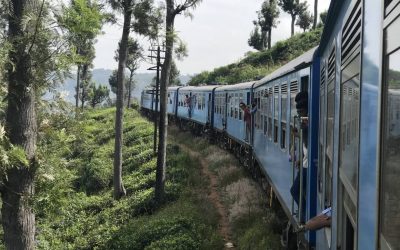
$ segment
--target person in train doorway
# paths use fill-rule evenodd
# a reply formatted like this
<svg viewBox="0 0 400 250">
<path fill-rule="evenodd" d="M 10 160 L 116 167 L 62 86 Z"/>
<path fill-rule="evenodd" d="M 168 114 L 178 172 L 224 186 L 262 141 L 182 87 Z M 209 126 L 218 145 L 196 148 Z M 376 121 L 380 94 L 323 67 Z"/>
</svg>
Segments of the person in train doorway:
<svg viewBox="0 0 400 250">
<path fill-rule="evenodd" d="M 307 178 L 308 156 L 307 150 L 308 148 L 308 92 L 302 91 L 296 95 L 295 99 L 298 116 L 300 116 L 301 122 L 300 126 L 303 140 L 303 161 L 301 162 L 297 161 L 296 164 L 299 168 L 302 167 L 303 178 L 302 183 L 302 187 L 303 193 L 301 194 L 302 204 L 302 217 L 301 219 L 304 223 L 306 203 L 305 196 Z M 299 206 L 300 190 L 300 171 L 298 171 L 292 186 L 290 190 L 292 196 L 297 205 Z M 296 127 L 293 132 L 295 135 L 299 135 Z"/>
<path fill-rule="evenodd" d="M 249 142 L 251 131 L 251 112 L 250 110 L 244 102 L 241 102 L 239 105 L 239 106 L 242 110 L 244 114 L 243 118 L 244 118 L 246 132 L 245 135 L 245 141 L 248 142 Z"/>
<path fill-rule="evenodd" d="M 184 102 L 186 107 L 187 105 L 188 109 L 188 117 L 191 117 L 192 109 L 191 101 L 191 97 L 189 95 L 185 95 L 185 99 Z"/>
</svg>

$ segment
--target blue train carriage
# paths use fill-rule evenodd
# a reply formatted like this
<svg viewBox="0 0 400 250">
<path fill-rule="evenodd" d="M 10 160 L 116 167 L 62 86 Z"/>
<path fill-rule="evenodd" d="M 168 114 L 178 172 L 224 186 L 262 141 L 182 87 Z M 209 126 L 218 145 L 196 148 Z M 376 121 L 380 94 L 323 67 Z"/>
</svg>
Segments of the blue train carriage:
<svg viewBox="0 0 400 250">
<path fill-rule="evenodd" d="M 141 94 L 141 103 L 140 108 L 141 106 L 141 113 L 142 111 L 145 115 L 149 115 L 152 112 L 154 104 L 154 101 L 155 89 L 151 87 L 148 87 L 144 89 Z"/>
<path fill-rule="evenodd" d="M 168 100 L 167 101 L 167 112 L 170 117 L 175 117 L 176 115 L 177 108 L 178 102 L 178 92 L 179 88 L 183 88 L 180 86 L 170 86 L 172 87 L 168 87 L 167 92 L 168 92 L 167 95 Z"/>
<path fill-rule="evenodd" d="M 178 93 L 178 98 L 177 117 L 182 118 L 184 123 L 188 124 L 194 128 L 196 132 L 201 133 L 206 129 L 212 127 L 213 119 L 213 113 L 212 113 L 214 102 L 214 90 L 219 86 L 215 85 L 210 85 L 206 86 L 191 86 L 179 88 Z"/>
<path fill-rule="evenodd" d="M 399 37 L 400 23 L 400 0 L 379 1 L 375 0 L 332 1 L 320 47 L 321 68 L 320 95 L 321 116 L 319 142 L 319 172 L 318 207 L 319 211 L 328 206 L 332 206 L 332 228 L 325 230 L 320 230 L 317 235 L 317 249 L 350 249 L 400 249 L 400 192 L 396 182 L 399 177 L 400 161 L 399 150 L 400 138 L 397 132 L 400 125 L 400 105 L 398 95 L 400 87 L 400 41 Z"/>
<path fill-rule="evenodd" d="M 298 129 L 300 135 L 302 130 L 299 125 L 299 119 L 294 119 L 297 115 L 295 97 L 300 91 L 308 92 L 310 108 L 314 97 L 310 91 L 314 84 L 318 86 L 320 84 L 311 81 L 314 75 L 313 58 L 316 48 L 313 48 L 304 54 L 288 63 L 256 83 L 253 90 L 254 102 L 257 103 L 258 109 L 254 116 L 253 133 L 253 144 L 254 156 L 258 164 L 261 168 L 275 192 L 291 224 L 296 228 L 299 226 L 301 217 L 303 221 L 315 215 L 315 202 L 313 202 L 315 195 L 315 175 L 312 174 L 316 167 L 313 160 L 309 160 L 307 165 L 303 167 L 303 175 L 308 177 L 305 185 L 305 190 L 301 190 L 304 196 L 298 200 L 304 200 L 303 208 L 300 212 L 299 206 L 294 201 L 290 190 L 292 186 L 298 170 L 296 163 L 300 159 L 300 155 L 303 148 L 300 136 L 294 136 L 292 132 L 294 128 Z M 316 159 L 317 155 L 312 151 L 313 145 L 310 137 L 312 133 L 318 134 L 318 128 L 313 128 L 314 130 L 308 134 L 309 136 L 301 139 L 308 141 L 308 149 L 305 153 L 309 159 Z M 313 242 L 313 235 L 308 233 L 303 237 L 306 244 Z M 309 108 L 309 120 L 318 116 L 318 112 Z"/>
<path fill-rule="evenodd" d="M 250 136 L 246 140 L 246 126 L 244 120 L 244 116 L 243 112 L 239 106 L 241 102 L 245 103 L 249 107 L 251 103 L 251 99 L 252 87 L 255 83 L 255 80 L 250 82 L 240 83 L 236 84 L 218 87 L 215 91 L 215 96 L 219 98 L 217 102 L 219 107 L 218 108 L 219 113 L 215 115 L 215 129 L 225 131 L 228 136 L 233 140 L 241 144 L 249 144 L 250 140 Z"/>
</svg>

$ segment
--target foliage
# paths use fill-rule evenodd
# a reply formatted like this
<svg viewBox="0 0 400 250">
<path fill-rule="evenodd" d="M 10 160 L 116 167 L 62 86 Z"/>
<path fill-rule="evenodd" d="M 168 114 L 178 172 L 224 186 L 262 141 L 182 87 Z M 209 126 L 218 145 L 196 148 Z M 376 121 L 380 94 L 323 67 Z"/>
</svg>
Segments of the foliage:
<svg viewBox="0 0 400 250">
<path fill-rule="evenodd" d="M 174 249 L 178 247 L 186 249 L 222 249 L 222 239 L 217 235 L 218 219 L 216 211 L 209 202 L 196 194 L 204 192 L 204 181 L 199 176 L 201 171 L 193 161 L 175 145 L 168 145 L 166 196 L 165 202 L 161 207 L 154 202 L 154 185 L 156 160 L 152 152 L 152 139 L 153 127 L 134 110 L 130 110 L 125 113 L 124 131 L 127 135 L 124 146 L 124 168 L 123 177 L 127 192 L 127 196 L 119 201 L 113 201 L 111 193 L 113 145 L 113 122 L 115 109 L 93 109 L 85 112 L 76 120 L 64 115 L 58 108 L 47 114 L 47 119 L 41 123 L 39 133 L 38 156 L 41 160 L 36 186 L 37 194 L 33 201 L 37 220 L 37 249 Z M 63 107 L 63 104 L 53 104 L 52 107 Z M 0 126 L 0 138 L 4 139 L 2 130 Z M 70 106 L 71 111 L 66 113 L 74 114 Z M 204 208 L 209 208 L 205 214 Z"/>
<path fill-rule="evenodd" d="M 323 11 L 325 12 L 321 12 L 320 15 L 321 24 L 324 25 L 325 25 L 328 13 L 327 11 Z"/>
<path fill-rule="evenodd" d="M 109 88 L 106 86 L 101 86 L 103 85 L 96 86 L 96 84 L 92 82 L 92 83 L 90 86 L 88 95 L 90 104 L 93 109 L 96 105 L 100 104 L 109 98 Z"/>
<path fill-rule="evenodd" d="M 293 37 L 294 33 L 294 26 L 296 18 L 302 13 L 306 12 L 308 8 L 307 3 L 308 2 L 300 2 L 300 0 L 279 0 L 278 3 L 279 6 L 286 12 L 291 15 L 292 20 L 291 27 L 291 34 Z"/>
<path fill-rule="evenodd" d="M 277 42 L 270 50 L 259 52 L 249 52 L 246 57 L 237 63 L 229 64 L 229 65 L 217 68 L 210 72 L 209 71 L 205 71 L 195 76 L 190 80 L 189 85 L 212 84 L 230 84 L 257 79 L 266 75 L 285 63 L 304 53 L 310 49 L 318 45 L 321 37 L 322 29 L 321 27 L 301 34 L 298 34 L 284 41 Z"/>
<path fill-rule="evenodd" d="M 100 34 L 103 23 L 107 20 L 107 15 L 102 13 L 101 6 L 97 1 L 79 0 L 72 0 L 69 7 L 62 5 L 62 15 L 59 16 L 59 22 L 62 28 L 67 31 L 68 41 L 72 49 L 74 62 L 78 67 L 78 80 L 75 98 L 80 98 L 83 108 L 85 101 L 89 100 L 88 91 L 91 79 L 90 68 L 92 68 L 92 62 L 95 57 L 95 52 L 94 47 L 95 37 Z"/>
<path fill-rule="evenodd" d="M 311 26 L 313 22 L 313 17 L 309 11 L 305 11 L 301 13 L 300 13 L 299 17 L 296 23 L 304 32 L 311 27 Z"/>
<path fill-rule="evenodd" d="M 117 91 L 117 70 L 113 70 L 112 74 L 109 77 L 109 84 L 113 93 L 116 93 Z M 125 75 L 124 80 L 124 88 L 127 89 L 129 85 L 129 77 Z M 128 93 L 125 93 L 124 101 L 126 101 L 128 96 Z"/>
<path fill-rule="evenodd" d="M 248 40 L 248 45 L 259 51 L 264 50 L 266 46 L 265 45 L 266 40 L 261 31 L 260 30 L 259 26 L 256 24 L 253 31 L 251 31 L 250 36 Z"/>
<path fill-rule="evenodd" d="M 254 31 L 250 35 L 248 42 L 248 44 L 258 50 L 263 50 L 268 47 L 269 49 L 271 46 L 271 29 L 277 25 L 277 19 L 279 16 L 279 10 L 277 6 L 276 0 L 265 0 L 262 5 L 260 11 L 257 11 L 258 16 L 258 20 L 254 22 L 255 27 Z M 260 33 L 258 33 L 258 27 L 260 27 Z"/>
</svg>

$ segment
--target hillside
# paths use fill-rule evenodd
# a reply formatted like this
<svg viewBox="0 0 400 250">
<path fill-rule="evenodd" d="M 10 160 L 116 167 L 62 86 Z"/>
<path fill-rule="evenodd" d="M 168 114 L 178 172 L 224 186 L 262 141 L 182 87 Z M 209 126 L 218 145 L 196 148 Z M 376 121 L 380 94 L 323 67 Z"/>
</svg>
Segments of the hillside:
<svg viewBox="0 0 400 250">
<path fill-rule="evenodd" d="M 133 91 L 133 97 L 140 99 L 140 94 L 143 89 L 151 83 L 155 75 L 154 73 L 139 73 L 135 74 L 134 78 L 136 85 Z M 67 101 L 73 103 L 75 99 L 74 100 L 74 95 L 76 84 L 76 77 L 74 74 L 72 77 L 66 80 L 64 84 L 60 85 L 57 90 L 61 92 L 64 92 L 64 96 L 66 96 Z M 92 72 L 93 76 L 91 77 L 96 84 L 109 86 L 108 80 L 111 74 L 112 74 L 112 70 L 108 69 L 94 69 Z M 191 76 L 187 75 L 181 75 L 180 78 L 182 84 L 186 84 L 190 80 Z M 115 96 L 111 91 L 111 96 L 113 97 Z"/>
<path fill-rule="evenodd" d="M 134 110 L 126 110 L 124 119 L 123 180 L 128 195 L 119 201 L 114 201 L 112 197 L 114 134 L 113 128 L 115 112 L 114 108 L 87 111 L 78 121 L 60 112 L 53 112 L 45 116 L 40 124 L 38 151 L 40 166 L 36 183 L 36 194 L 32 201 L 36 215 L 37 249 L 174 249 L 178 246 L 182 249 L 222 249 L 222 241 L 217 232 L 217 215 L 213 206 L 207 199 L 203 199 L 196 194 L 206 193 L 204 180 L 200 178 L 198 166 L 176 145 L 168 144 L 166 195 L 164 204 L 157 204 L 154 200 L 154 190 L 156 158 L 152 150 L 153 127 Z M 0 228 L 0 239 L 3 239 L 2 231 Z M 0 250 L 4 248 L 0 241 Z"/>
<path fill-rule="evenodd" d="M 188 83 L 189 85 L 210 84 L 214 83 L 223 84 L 230 84 L 248 81 L 261 78 L 274 70 L 280 66 L 297 57 L 319 44 L 320 39 L 322 32 L 322 27 L 320 27 L 314 30 L 296 35 L 284 41 L 279 41 L 269 50 L 258 52 L 251 52 L 247 54 L 245 58 L 236 63 L 229 64 L 229 65 L 217 68 L 210 72 L 206 71 L 194 76 Z"/>
</svg>

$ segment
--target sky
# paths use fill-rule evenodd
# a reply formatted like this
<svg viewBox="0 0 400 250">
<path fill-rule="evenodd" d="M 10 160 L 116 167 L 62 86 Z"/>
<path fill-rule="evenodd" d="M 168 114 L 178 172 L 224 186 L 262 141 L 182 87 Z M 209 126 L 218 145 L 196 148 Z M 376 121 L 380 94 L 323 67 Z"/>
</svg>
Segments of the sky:
<svg viewBox="0 0 400 250">
<path fill-rule="evenodd" d="M 195 74 L 206 70 L 209 71 L 215 68 L 239 61 L 249 51 L 254 51 L 247 43 L 250 33 L 254 27 L 252 21 L 257 18 L 256 11 L 260 10 L 263 0 L 203 0 L 197 8 L 192 11 L 193 18 L 191 19 L 182 15 L 176 17 L 175 22 L 175 29 L 180 39 L 186 44 L 188 51 L 188 56 L 181 61 L 177 61 L 177 65 L 182 75 L 187 74 Z M 122 32 L 120 25 L 106 25 L 103 30 L 104 34 L 98 37 L 98 40 L 95 46 L 96 50 L 96 57 L 93 64 L 95 68 L 115 69 L 118 65 L 113 58 Z M 272 43 L 285 39 L 290 37 L 290 16 L 281 10 L 278 27 L 272 30 Z M 328 9 L 331 0 L 319 0 L 318 7 L 319 13 Z M 145 73 L 153 65 L 143 62 L 138 70 L 139 73 Z M 145 38 L 139 37 L 143 47 L 146 51 L 150 48 Z M 304 0 L 308 2 L 310 12 L 313 13 L 313 8 L 314 0 Z M 301 32 L 297 26 L 295 32 Z"/>
</svg>

